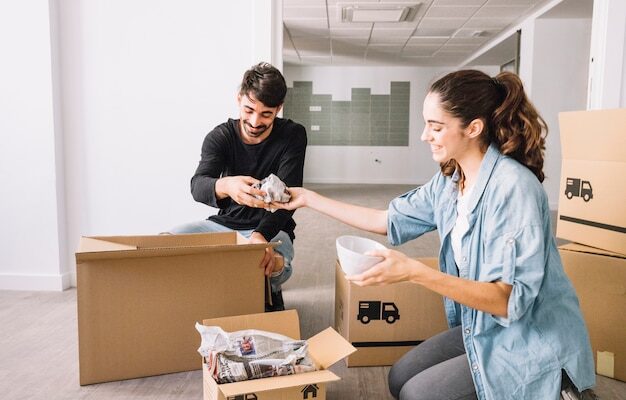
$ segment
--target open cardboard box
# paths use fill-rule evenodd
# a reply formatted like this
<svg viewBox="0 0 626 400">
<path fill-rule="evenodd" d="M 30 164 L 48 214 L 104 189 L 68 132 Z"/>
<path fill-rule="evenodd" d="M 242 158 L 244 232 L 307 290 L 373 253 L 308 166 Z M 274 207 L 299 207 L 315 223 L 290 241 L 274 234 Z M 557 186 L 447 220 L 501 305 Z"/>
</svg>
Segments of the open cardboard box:
<svg viewBox="0 0 626 400">
<path fill-rule="evenodd" d="M 203 318 L 264 312 L 264 273 L 258 266 L 266 248 L 277 244 L 250 244 L 246 238 L 234 232 L 218 233 L 140 236 L 82 237 L 76 255 L 77 270 L 79 363 L 81 385 L 199 369 L 197 349 L 199 339 L 193 324 Z"/>
<path fill-rule="evenodd" d="M 626 213 L 623 208 L 626 203 L 626 186 L 623 178 L 626 174 L 626 109 L 614 109 L 559 113 L 559 119 L 562 153 L 561 181 L 557 225 L 557 237 L 622 254 L 626 254 Z"/>
<path fill-rule="evenodd" d="M 336 264 L 335 291 L 335 329 L 359 350 L 345 360 L 349 367 L 360 366 L 378 366 L 391 365 L 409 350 L 429 337 L 448 329 L 442 296 L 416 284 L 405 282 L 382 286 L 361 287 L 347 280 L 338 260 Z M 417 258 L 433 269 L 439 268 L 437 258 Z"/>
<path fill-rule="evenodd" d="M 596 370 L 598 374 L 621 380 L 626 382 L 626 256 L 619 254 L 573 243 L 558 247 L 560 252 L 565 272 L 571 280 L 579 299 L 581 310 L 586 323 L 596 364 Z"/>
<path fill-rule="evenodd" d="M 299 400 L 311 398 L 322 400 L 326 398 L 326 383 L 341 379 L 327 368 L 357 350 L 330 327 L 308 339 L 309 353 L 319 370 L 307 373 L 251 380 L 233 383 L 221 384 L 216 383 L 207 369 L 203 359 L 203 384 L 205 400 L 266 400 L 279 399 L 286 400 L 290 399 Z M 208 319 L 203 320 L 203 325 L 210 326 L 218 326 L 228 332 L 249 329 L 255 329 L 273 332 L 287 336 L 294 339 L 300 339 L 299 319 L 296 310 L 289 310 L 278 312 L 246 315 Z M 198 346 L 199 341 L 197 336 L 196 341 Z"/>
</svg>

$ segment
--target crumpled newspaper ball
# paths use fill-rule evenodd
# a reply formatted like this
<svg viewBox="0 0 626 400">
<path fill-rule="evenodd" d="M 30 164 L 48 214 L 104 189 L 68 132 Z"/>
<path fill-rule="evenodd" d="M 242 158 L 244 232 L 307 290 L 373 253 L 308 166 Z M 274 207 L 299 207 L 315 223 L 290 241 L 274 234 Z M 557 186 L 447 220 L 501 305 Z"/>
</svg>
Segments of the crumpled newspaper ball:
<svg viewBox="0 0 626 400">
<path fill-rule="evenodd" d="M 284 203 L 289 202 L 291 197 L 287 190 L 286 186 L 275 174 L 271 174 L 260 182 L 253 185 L 254 188 L 259 189 L 265 192 L 267 196 L 254 196 L 268 204 L 274 202 Z M 273 212 L 277 211 L 269 206 L 266 210 Z"/>
</svg>

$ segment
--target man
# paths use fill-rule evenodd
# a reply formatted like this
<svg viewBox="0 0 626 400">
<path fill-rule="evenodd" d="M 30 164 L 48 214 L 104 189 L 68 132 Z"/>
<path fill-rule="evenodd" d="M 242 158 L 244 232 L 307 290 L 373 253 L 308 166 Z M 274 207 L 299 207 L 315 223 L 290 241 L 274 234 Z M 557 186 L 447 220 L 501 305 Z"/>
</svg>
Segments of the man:
<svg viewBox="0 0 626 400">
<path fill-rule="evenodd" d="M 204 139 L 200 161 L 195 174 L 191 180 L 191 192 L 195 200 L 220 209 L 218 214 L 211 216 L 208 220 L 187 224 L 174 228 L 171 233 L 217 232 L 235 230 L 249 238 L 252 243 L 283 242 L 274 250 L 284 257 L 284 268 L 277 272 L 273 272 L 275 261 L 273 248 L 268 248 L 260 266 L 270 278 L 272 304 L 266 303 L 266 311 L 284 310 L 281 286 L 292 274 L 293 245 L 295 222 L 292 217 L 294 211 L 278 210 L 273 213 L 265 210 L 268 205 L 254 196 L 265 194 L 252 186 L 272 173 L 278 176 L 288 187 L 302 186 L 304 160 L 307 141 L 305 128 L 295 122 L 277 117 L 284 101 L 287 89 L 284 78 L 279 70 L 267 63 L 260 63 L 245 72 L 237 98 L 240 116 L 238 120 L 231 119 L 213 129 Z"/>
</svg>

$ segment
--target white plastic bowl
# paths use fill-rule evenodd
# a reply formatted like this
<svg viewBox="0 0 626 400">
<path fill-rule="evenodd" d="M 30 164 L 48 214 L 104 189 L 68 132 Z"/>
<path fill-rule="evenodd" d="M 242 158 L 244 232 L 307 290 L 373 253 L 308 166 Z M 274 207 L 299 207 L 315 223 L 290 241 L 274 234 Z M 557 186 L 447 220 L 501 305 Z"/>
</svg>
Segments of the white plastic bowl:
<svg viewBox="0 0 626 400">
<path fill-rule="evenodd" d="M 352 275 L 359 274 L 367 270 L 383 260 L 383 257 L 376 257 L 363 254 L 376 249 L 381 250 L 387 248 L 374 240 L 356 236 L 345 235 L 337 238 L 336 243 L 337 252 L 340 264 L 346 275 Z"/>
</svg>

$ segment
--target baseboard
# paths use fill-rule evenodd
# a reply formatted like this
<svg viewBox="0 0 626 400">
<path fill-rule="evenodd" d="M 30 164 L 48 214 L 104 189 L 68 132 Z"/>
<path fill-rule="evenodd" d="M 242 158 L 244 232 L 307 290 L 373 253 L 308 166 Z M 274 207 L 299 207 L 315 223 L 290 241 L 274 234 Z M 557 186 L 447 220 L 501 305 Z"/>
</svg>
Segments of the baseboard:
<svg viewBox="0 0 626 400">
<path fill-rule="evenodd" d="M 47 275 L 45 274 L 14 274 L 0 273 L 0 290 L 40 291 L 62 291 L 69 288 L 71 283 L 71 274 L 66 272 L 62 274 Z"/>
</svg>

